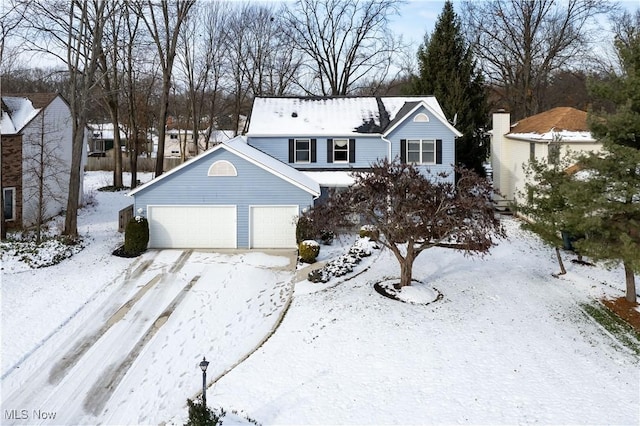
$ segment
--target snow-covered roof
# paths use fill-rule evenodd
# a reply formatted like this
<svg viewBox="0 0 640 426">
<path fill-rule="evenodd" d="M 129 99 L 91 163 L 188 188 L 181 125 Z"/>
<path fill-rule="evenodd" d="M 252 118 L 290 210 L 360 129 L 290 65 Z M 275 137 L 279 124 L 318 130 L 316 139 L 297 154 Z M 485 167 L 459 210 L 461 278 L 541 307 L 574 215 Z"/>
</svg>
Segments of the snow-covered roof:
<svg viewBox="0 0 640 426">
<path fill-rule="evenodd" d="M 378 135 L 385 132 L 405 115 L 420 105 L 424 105 L 440 120 L 450 126 L 435 96 L 407 96 L 403 97 L 257 97 L 254 101 L 247 136 L 304 135 L 341 135 L 350 136 L 371 134 Z"/>
<path fill-rule="evenodd" d="M 566 143 L 592 143 L 597 141 L 592 136 L 587 123 L 587 112 L 569 107 L 558 107 L 523 119 L 511 126 L 511 130 L 507 137 L 512 139 L 530 141 L 550 142 L 554 141 Z"/>
<path fill-rule="evenodd" d="M 350 171 L 305 171 L 304 174 L 315 181 L 321 186 L 334 187 L 348 187 L 353 185 L 354 181 Z"/>
<path fill-rule="evenodd" d="M 230 140 L 234 138 L 234 133 L 236 133 L 232 130 L 214 130 L 212 132 L 209 140 L 212 142 L 225 142 Z"/>
<path fill-rule="evenodd" d="M 107 140 L 114 140 L 114 127 L 112 123 L 92 123 L 87 126 L 92 130 L 92 137 Z M 126 133 L 120 128 L 120 139 L 126 139 Z"/>
<path fill-rule="evenodd" d="M 0 123 L 0 134 L 7 135 L 19 133 L 41 110 L 41 108 L 34 108 L 33 103 L 27 97 L 2 96 L 2 105 Z"/>
<path fill-rule="evenodd" d="M 301 172 L 253 147 L 247 144 L 245 136 L 238 136 L 227 142 L 220 143 L 213 148 L 195 157 L 155 179 L 130 191 L 127 195 L 131 196 L 144 189 L 156 183 L 186 167 L 189 167 L 192 163 L 212 154 L 220 149 L 224 149 L 235 154 L 244 159 L 274 174 L 308 192 L 316 197 L 320 195 L 320 189 L 317 182 Z"/>
</svg>

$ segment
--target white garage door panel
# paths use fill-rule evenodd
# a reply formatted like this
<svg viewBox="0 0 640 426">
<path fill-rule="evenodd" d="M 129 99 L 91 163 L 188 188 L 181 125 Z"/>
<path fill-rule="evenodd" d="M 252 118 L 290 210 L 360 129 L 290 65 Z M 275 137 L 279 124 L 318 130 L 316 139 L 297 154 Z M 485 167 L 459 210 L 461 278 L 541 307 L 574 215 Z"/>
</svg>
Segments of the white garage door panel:
<svg viewBox="0 0 640 426">
<path fill-rule="evenodd" d="M 154 248 L 236 248 L 236 239 L 237 219 L 235 206 L 150 206 L 148 210 L 150 233 L 149 247 Z"/>
<path fill-rule="evenodd" d="M 298 215 L 298 206 L 253 206 L 251 209 L 251 248 L 296 248 L 295 231 L 295 219 Z"/>
</svg>

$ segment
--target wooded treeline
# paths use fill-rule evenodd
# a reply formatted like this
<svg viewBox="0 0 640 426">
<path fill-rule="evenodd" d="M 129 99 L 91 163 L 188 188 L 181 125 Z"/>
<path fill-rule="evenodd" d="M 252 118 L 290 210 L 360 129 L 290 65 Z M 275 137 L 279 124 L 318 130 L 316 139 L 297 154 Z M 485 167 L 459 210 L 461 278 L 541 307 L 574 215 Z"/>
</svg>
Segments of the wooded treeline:
<svg viewBox="0 0 640 426">
<path fill-rule="evenodd" d="M 391 30 L 391 21 L 403 19 L 399 16 L 401 3 L 394 0 L 302 0 L 279 3 L 178 0 L 48 0 L 4 0 L 0 20 L 0 62 L 3 93 L 58 91 L 70 101 L 73 118 L 75 148 L 73 180 L 79 179 L 80 134 L 88 122 L 109 122 L 126 130 L 128 156 L 135 184 L 136 160 L 151 129 L 159 136 L 156 175 L 161 175 L 167 117 L 172 116 L 181 127 L 192 131 L 226 129 L 242 133 L 242 116 L 248 115 L 254 96 L 291 95 L 333 96 L 338 95 L 436 94 L 421 92 L 431 87 L 415 84 L 421 78 L 432 78 L 424 70 L 424 54 L 433 40 L 428 33 L 418 53 Z M 502 107 L 510 110 L 516 119 L 559 105 L 588 109 L 591 102 L 585 86 L 588 79 L 605 79 L 616 70 L 616 58 L 607 58 L 607 39 L 597 21 L 615 15 L 621 23 L 619 6 L 606 0 L 496 0 L 483 2 L 463 1 L 453 49 L 463 49 L 462 56 L 467 72 L 463 78 L 451 78 L 452 84 L 469 85 L 468 78 L 483 86 L 476 101 L 456 104 L 440 99 L 449 118 L 464 117 L 481 102 L 483 111 Z M 70 185 L 70 202 L 65 233 L 76 234 L 77 193 L 72 195 L 76 185 Z M 113 186 L 122 186 L 122 159 L 116 154 Z M 64 65 L 56 68 L 38 66 L 46 56 Z M 482 133 L 484 125 L 464 123 L 470 132 Z"/>
</svg>

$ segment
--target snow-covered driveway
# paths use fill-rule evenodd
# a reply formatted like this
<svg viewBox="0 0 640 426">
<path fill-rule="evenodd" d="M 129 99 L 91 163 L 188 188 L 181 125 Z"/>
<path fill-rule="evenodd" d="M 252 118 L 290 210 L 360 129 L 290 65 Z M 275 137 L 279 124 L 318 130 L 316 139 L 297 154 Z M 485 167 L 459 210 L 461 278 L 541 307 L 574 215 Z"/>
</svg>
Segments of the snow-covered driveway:
<svg viewBox="0 0 640 426">
<path fill-rule="evenodd" d="M 181 410 L 188 397 L 193 397 L 201 388 L 201 372 L 197 365 L 204 355 L 210 362 L 207 376 L 213 380 L 254 350 L 276 325 L 291 295 L 295 261 L 294 252 L 274 255 L 252 252 L 229 254 L 189 251 L 166 250 L 148 252 L 137 260 L 111 285 L 113 289 L 108 296 L 94 297 L 62 327 L 3 377 L 2 394 L 3 424 L 26 424 L 51 423 L 52 417 L 55 424 L 157 424 Z M 87 271 L 87 280 L 91 280 L 91 271 Z"/>
</svg>

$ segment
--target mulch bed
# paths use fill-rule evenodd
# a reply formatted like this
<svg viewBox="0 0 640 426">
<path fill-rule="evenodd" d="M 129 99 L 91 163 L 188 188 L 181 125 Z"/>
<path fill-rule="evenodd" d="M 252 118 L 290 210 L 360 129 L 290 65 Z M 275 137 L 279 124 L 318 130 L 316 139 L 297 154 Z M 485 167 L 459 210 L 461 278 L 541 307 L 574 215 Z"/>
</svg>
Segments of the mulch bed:
<svg viewBox="0 0 640 426">
<path fill-rule="evenodd" d="M 601 301 L 605 306 L 616 314 L 621 318 L 631 325 L 636 331 L 640 332 L 640 313 L 635 308 L 639 305 L 636 303 L 632 303 L 628 301 L 623 297 L 611 300 L 605 299 Z"/>
</svg>

